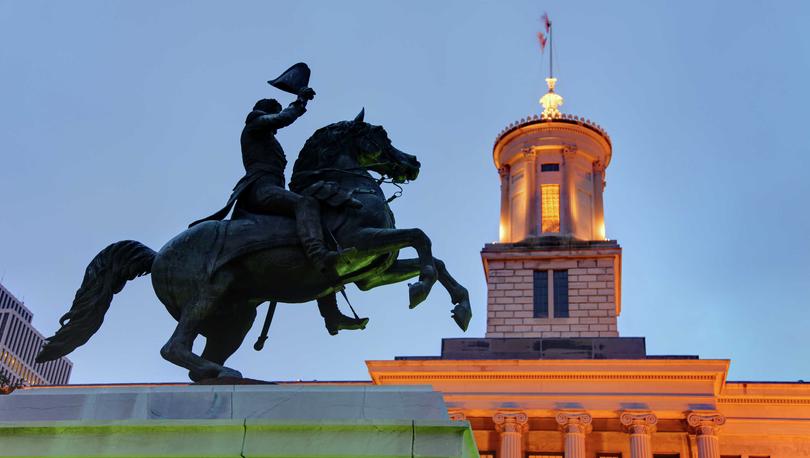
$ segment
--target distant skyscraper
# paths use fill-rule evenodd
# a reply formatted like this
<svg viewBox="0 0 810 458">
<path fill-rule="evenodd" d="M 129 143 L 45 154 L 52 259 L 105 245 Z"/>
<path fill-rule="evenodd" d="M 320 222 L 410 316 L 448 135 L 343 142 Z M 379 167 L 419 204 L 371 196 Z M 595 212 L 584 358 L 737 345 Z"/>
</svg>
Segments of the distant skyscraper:
<svg viewBox="0 0 810 458">
<path fill-rule="evenodd" d="M 32 313 L 0 283 L 0 373 L 13 382 L 20 380 L 30 385 L 52 385 L 67 384 L 72 368 L 72 363 L 65 357 L 42 364 L 34 362 L 36 356 L 46 339 L 31 325 Z"/>
</svg>

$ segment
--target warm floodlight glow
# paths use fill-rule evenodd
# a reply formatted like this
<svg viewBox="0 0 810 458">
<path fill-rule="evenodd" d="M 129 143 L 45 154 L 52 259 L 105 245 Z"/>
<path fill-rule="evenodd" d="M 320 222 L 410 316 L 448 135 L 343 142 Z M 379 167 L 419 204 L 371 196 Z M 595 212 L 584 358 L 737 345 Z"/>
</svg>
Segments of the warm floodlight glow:
<svg viewBox="0 0 810 458">
<path fill-rule="evenodd" d="M 556 184 L 541 184 L 542 219 L 542 232 L 560 232 L 560 185 Z"/>
<path fill-rule="evenodd" d="M 563 104 L 563 98 L 554 92 L 554 88 L 557 80 L 556 78 L 545 78 L 548 86 L 548 92 L 540 99 L 540 103 L 544 108 L 542 113 L 542 117 L 547 118 L 554 118 L 559 117 L 561 113 L 558 108 Z"/>
</svg>

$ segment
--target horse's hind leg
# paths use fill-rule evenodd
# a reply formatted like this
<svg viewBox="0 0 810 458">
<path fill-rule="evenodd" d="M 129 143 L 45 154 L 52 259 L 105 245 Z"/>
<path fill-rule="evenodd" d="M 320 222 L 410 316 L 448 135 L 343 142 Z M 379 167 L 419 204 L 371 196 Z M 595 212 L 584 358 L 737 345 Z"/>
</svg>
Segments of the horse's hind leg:
<svg viewBox="0 0 810 458">
<path fill-rule="evenodd" d="M 202 356 L 203 359 L 220 365 L 224 365 L 226 361 L 242 344 L 246 335 L 251 328 L 256 317 L 256 310 L 255 306 L 236 307 L 237 313 L 226 320 L 217 320 L 215 326 L 205 332 L 206 340 L 206 344 Z M 209 377 L 207 377 L 203 374 L 190 371 L 189 374 L 190 379 L 196 382 Z"/>
<path fill-rule="evenodd" d="M 236 377 L 241 378 L 241 374 L 237 371 L 200 357 L 192 352 L 193 343 L 198 334 L 201 323 L 210 316 L 213 306 L 213 301 L 202 299 L 190 307 L 183 309 L 177 327 L 167 343 L 162 347 L 160 352 L 164 359 L 187 369 L 192 373 L 203 378 L 226 377 Z"/>
</svg>

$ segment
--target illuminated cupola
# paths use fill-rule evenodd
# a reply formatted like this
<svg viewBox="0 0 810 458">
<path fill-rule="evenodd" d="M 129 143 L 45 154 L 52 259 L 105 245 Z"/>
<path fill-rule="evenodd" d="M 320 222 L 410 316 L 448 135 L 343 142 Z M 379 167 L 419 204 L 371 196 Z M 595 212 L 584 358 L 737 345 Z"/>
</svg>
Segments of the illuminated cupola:
<svg viewBox="0 0 810 458">
<path fill-rule="evenodd" d="M 603 206 L 604 173 L 612 154 L 610 139 L 603 129 L 594 123 L 578 116 L 561 113 L 559 109 L 564 99 L 554 91 L 557 78 L 547 78 L 548 91 L 540 100 L 544 108 L 540 115 L 532 115 L 508 126 L 497 136 L 493 154 L 495 163 L 501 177 L 500 243 L 520 242 L 528 238 L 544 236 L 558 236 L 584 240 L 605 240 L 605 230 Z"/>
<path fill-rule="evenodd" d="M 481 252 L 488 283 L 488 316 L 487 337 L 536 337 L 545 338 L 568 337 L 618 337 L 617 318 L 620 311 L 621 273 L 621 249 L 617 242 L 606 239 L 603 199 L 605 171 L 612 157 L 611 139 L 600 126 L 584 118 L 559 111 L 564 99 L 554 90 L 558 79 L 551 77 L 546 79 L 548 91 L 540 100 L 544 111 L 511 124 L 497 135 L 493 151 L 494 163 L 500 175 L 501 197 L 499 243 L 487 244 Z"/>
</svg>

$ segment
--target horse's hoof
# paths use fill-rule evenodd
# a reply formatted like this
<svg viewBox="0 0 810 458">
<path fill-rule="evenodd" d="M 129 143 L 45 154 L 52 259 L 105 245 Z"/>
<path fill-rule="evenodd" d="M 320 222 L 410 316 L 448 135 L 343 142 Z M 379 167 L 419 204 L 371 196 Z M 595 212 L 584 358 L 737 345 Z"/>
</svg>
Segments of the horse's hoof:
<svg viewBox="0 0 810 458">
<path fill-rule="evenodd" d="M 454 307 L 452 311 L 452 317 L 461 330 L 466 332 L 467 329 L 472 317 L 472 311 L 468 301 L 463 301 Z"/>
<path fill-rule="evenodd" d="M 431 285 L 422 281 L 417 282 L 409 285 L 409 308 L 412 309 L 416 307 L 426 299 L 431 288 Z"/>
<path fill-rule="evenodd" d="M 219 373 L 216 378 L 243 378 L 242 374 L 238 371 L 230 368 L 224 367 Z"/>
<path fill-rule="evenodd" d="M 191 371 L 189 371 L 188 373 L 189 379 L 196 383 L 210 377 L 207 377 L 203 374 L 197 372 Z"/>
</svg>

